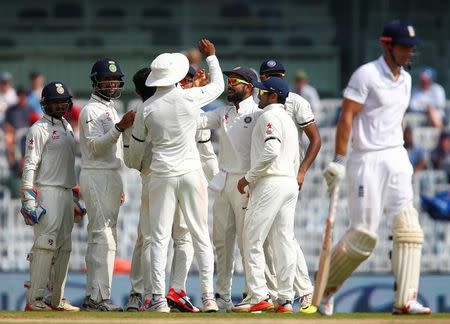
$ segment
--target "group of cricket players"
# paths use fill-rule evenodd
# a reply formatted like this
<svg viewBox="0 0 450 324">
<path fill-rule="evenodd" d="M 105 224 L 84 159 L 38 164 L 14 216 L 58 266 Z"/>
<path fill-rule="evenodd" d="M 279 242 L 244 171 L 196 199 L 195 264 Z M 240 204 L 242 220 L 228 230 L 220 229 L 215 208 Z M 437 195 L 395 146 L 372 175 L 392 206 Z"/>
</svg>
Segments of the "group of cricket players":
<svg viewBox="0 0 450 324">
<path fill-rule="evenodd" d="M 180 53 L 163 53 L 153 60 L 150 67 L 141 68 L 133 76 L 134 89 L 143 103 L 119 117 L 113 101 L 120 96 L 124 76 L 117 61 L 106 57 L 96 61 L 91 70 L 92 96 L 82 110 L 79 119 L 80 148 L 82 160 L 79 187 L 75 175 L 75 142 L 72 128 L 63 116 L 72 108 L 72 97 L 66 85 L 59 81 L 51 82 L 44 87 L 41 100 L 44 116 L 30 128 L 27 138 L 23 176 L 21 213 L 27 225 L 33 225 L 35 242 L 28 256 L 30 263 L 30 278 L 25 309 L 31 311 L 80 311 L 63 297 L 71 249 L 71 234 L 74 223 L 87 216 L 88 245 L 85 259 L 87 268 L 86 296 L 80 309 L 87 311 L 215 312 L 219 311 L 292 313 L 294 301 L 299 301 L 300 313 L 333 315 L 333 295 L 360 263 L 369 257 L 376 244 L 378 225 L 384 212 L 391 223 L 393 236 L 392 265 L 396 281 L 393 314 L 430 314 L 431 310 L 417 302 L 423 234 L 412 202 L 411 167 L 402 140 L 402 119 L 409 102 L 411 78 L 407 70 L 413 50 L 419 41 L 412 26 L 397 20 L 386 25 L 380 38 L 383 53 L 379 59 L 364 65 L 354 72 L 344 93 L 343 107 L 337 127 L 335 159 L 325 168 L 324 175 L 330 191 L 339 186 L 347 170 L 350 175 L 348 183 L 350 227 L 332 251 L 330 273 L 321 305 L 312 305 L 313 288 L 302 250 L 294 234 L 294 223 L 297 200 L 308 169 L 320 150 L 321 142 L 314 115 L 307 100 L 289 91 L 284 65 L 278 59 L 268 59 L 262 62 L 258 73 L 243 65 L 222 73 L 214 44 L 206 39 L 200 40 L 198 46 L 208 65 L 208 73 L 189 65 L 187 57 Z M 111 288 L 117 241 L 117 221 L 120 208 L 125 199 L 120 171 L 123 165 L 140 171 L 142 182 L 140 214 L 130 276 L 131 288 L 128 303 L 122 308 L 111 301 Z M 233 304 L 231 294 L 236 242 L 246 275 L 242 301 Z M 194 254 L 198 263 L 201 298 L 201 307 L 195 307 L 186 292 L 186 282 Z M 224 74 L 227 82 L 226 93 L 228 105 L 207 112 L 200 109 L 218 98 L 225 89 Z M 166 288 L 166 269 L 169 244 L 172 237 L 174 251 L 169 283 Z M 213 231 L 211 239 L 208 228 L 208 195 L 213 195 Z M 211 129 L 215 129 L 219 137 L 218 160 L 211 144 Z M 347 145 L 352 131 L 352 152 L 347 156 Z M 309 140 L 306 149 L 302 144 L 303 132 Z M 212 282 L 216 259 L 216 283 Z M 79 202 L 81 196 L 86 208 Z"/>
</svg>

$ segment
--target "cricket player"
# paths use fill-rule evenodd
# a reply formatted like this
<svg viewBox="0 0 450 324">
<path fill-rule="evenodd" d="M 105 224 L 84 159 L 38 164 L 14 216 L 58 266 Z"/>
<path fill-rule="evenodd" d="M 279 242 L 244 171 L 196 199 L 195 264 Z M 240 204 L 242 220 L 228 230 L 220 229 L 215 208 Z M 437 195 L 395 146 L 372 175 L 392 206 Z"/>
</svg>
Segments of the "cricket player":
<svg viewBox="0 0 450 324">
<path fill-rule="evenodd" d="M 299 150 L 297 129 L 293 121 L 286 111 L 284 105 L 289 92 L 289 86 L 282 78 L 271 77 L 261 82 L 253 82 L 254 86 L 259 89 L 259 107 L 263 109 L 263 113 L 259 118 L 253 130 L 251 145 L 251 168 L 238 182 L 237 188 L 242 195 L 248 191 L 250 196 L 244 222 L 243 235 L 243 245 L 246 276 L 248 292 L 251 297 L 251 303 L 250 312 L 270 311 L 274 309 L 274 305 L 269 295 L 269 290 L 266 284 L 264 269 L 266 265 L 263 246 L 266 241 L 273 251 L 274 262 L 277 284 L 277 307 L 276 312 L 285 313 L 293 313 L 292 305 L 294 296 L 293 285 L 297 262 L 296 243 L 294 232 L 294 218 L 298 192 L 297 176 L 299 165 Z"/>
<path fill-rule="evenodd" d="M 321 140 L 316 121 L 309 102 L 299 95 L 290 91 L 285 103 L 285 110 L 293 120 L 299 135 L 298 139 L 299 143 L 301 160 L 297 175 L 297 180 L 300 191 L 304 180 L 305 176 L 309 168 L 314 161 L 321 147 Z M 300 312 L 305 313 L 315 313 L 318 309 L 310 303 L 312 300 L 313 286 L 309 277 L 306 261 L 302 251 L 298 243 L 296 244 L 297 260 L 297 268 L 294 283 L 294 290 L 296 295 L 300 300 Z M 285 79 L 286 71 L 282 63 L 276 59 L 267 59 L 260 65 L 260 77 L 262 81 L 274 76 Z M 274 269 L 273 258 L 273 251 L 269 248 L 265 248 L 265 252 L 268 274 L 266 273 L 267 282 L 271 291 L 276 291 L 276 282 L 270 279 L 276 276 L 270 272 Z M 308 147 L 305 150 L 303 142 L 303 133 L 305 133 L 309 141 Z"/>
<path fill-rule="evenodd" d="M 189 66 L 187 58 L 181 53 L 165 53 L 158 56 L 151 64 L 151 71 L 145 85 L 157 87 L 156 94 L 145 102 L 142 113 L 138 114 L 133 129 L 130 145 L 130 165 L 134 168 L 140 169 L 145 148 L 145 139 L 150 136 L 152 147 L 152 161 L 150 167 L 152 174 L 148 183 L 150 204 L 149 213 L 150 224 L 142 229 L 149 235 L 151 242 L 151 272 L 152 295 L 146 306 L 147 310 L 165 312 L 169 311 L 165 294 L 165 270 L 167 259 L 167 250 L 175 215 L 176 209 L 180 207 L 192 237 L 195 251 L 199 265 L 203 312 L 218 311 L 213 291 L 213 273 L 214 257 L 207 224 L 207 207 L 208 201 L 206 179 L 201 169 L 201 164 L 195 138 L 197 122 L 201 107 L 217 98 L 223 91 L 224 85 L 220 67 L 213 44 L 204 39 L 199 42 L 199 49 L 206 58 L 211 75 L 211 82 L 205 86 L 186 90 L 175 85 L 186 76 Z M 144 246 L 144 253 L 149 253 Z"/>
<path fill-rule="evenodd" d="M 75 161 L 75 144 L 73 131 L 70 125 L 62 116 L 72 108 L 72 97 L 67 88 L 62 82 L 51 82 L 43 88 L 41 103 L 44 113 L 43 117 L 30 128 L 26 140 L 26 149 L 22 181 L 22 205 L 21 212 L 27 225 L 33 226 L 34 232 L 34 243 L 29 257 L 30 263 L 30 281 L 27 296 L 27 304 L 25 310 L 32 311 L 79 311 L 79 308 L 71 305 L 63 297 L 72 243 L 71 237 L 74 221 L 74 210 L 72 189 L 76 184 L 74 165 Z M 44 299 L 48 284 L 51 288 L 51 298 Z M 53 281 L 48 283 L 50 275 Z"/>
<path fill-rule="evenodd" d="M 212 128 L 219 129 L 219 165 L 220 171 L 212 181 L 209 186 L 217 192 L 213 207 L 213 242 L 215 247 L 217 262 L 216 300 L 221 311 L 230 311 L 234 306 L 231 300 L 231 289 L 234 266 L 234 253 L 236 242 L 243 257 L 242 242 L 242 229 L 248 201 L 248 197 L 239 193 L 236 189 L 237 182 L 250 168 L 250 154 L 251 134 L 258 118 L 262 112 L 253 99 L 252 95 L 253 87 L 252 82 L 257 80 L 257 74 L 247 67 L 237 67 L 232 70 L 223 72 L 228 78 L 227 99 L 230 105 L 208 112 L 201 114 L 198 123 L 198 128 Z M 240 305 L 236 305 L 240 310 Z"/>
<path fill-rule="evenodd" d="M 123 75 L 119 65 L 116 61 L 109 58 L 99 59 L 93 66 L 90 74 L 93 90 L 91 98 L 81 112 L 79 120 L 80 136 L 80 145 L 82 160 L 80 179 L 81 192 L 84 198 L 89 218 L 88 227 L 88 246 L 86 255 L 87 275 L 87 281 L 86 298 L 81 308 L 88 311 L 122 311 L 121 307 L 113 304 L 111 300 L 111 287 L 116 247 L 116 227 L 119 208 L 123 200 L 123 186 L 119 171 L 123 157 L 122 132 L 133 125 L 135 112 L 129 111 L 120 120 L 113 106 L 113 99 L 119 97 L 123 84 Z"/>
<path fill-rule="evenodd" d="M 172 237 L 174 241 L 174 258 L 172 264 L 170 287 L 169 291 L 166 297 L 171 308 L 184 312 L 197 312 L 200 310 L 193 305 L 186 293 L 186 282 L 188 274 L 194 254 L 191 237 L 180 209 L 178 209 L 174 219 L 174 223 L 172 231 Z M 149 205 L 148 196 L 148 179 L 150 176 L 150 164 L 152 156 L 150 141 L 145 149 L 143 166 L 141 170 L 142 186 L 140 223 L 138 226 L 138 237 L 133 254 L 132 265 L 130 275 L 132 289 L 129 298 L 126 308 L 127 311 L 138 311 L 142 305 L 142 295 L 144 292 L 144 287 L 147 286 L 146 291 L 150 294 L 151 285 L 149 281 L 145 285 L 143 280 L 144 269 L 150 267 L 150 258 L 142 254 L 143 238 L 141 231 L 141 222 L 146 222 L 141 217 L 148 217 L 148 209 Z M 199 151 L 203 169 L 209 181 L 218 172 L 217 159 L 210 141 L 210 131 L 206 130 L 197 130 L 197 147 Z M 144 68 L 135 73 L 133 80 L 135 87 L 135 91 L 144 102 L 153 95 L 156 89 L 155 87 L 146 87 L 145 82 L 150 72 L 150 68 Z M 190 67 L 187 75 L 180 83 L 184 89 L 191 88 L 196 72 L 194 68 Z M 128 161 L 129 155 L 129 139 L 131 135 L 131 128 L 124 132 L 124 156 L 125 164 L 129 165 Z M 141 264 L 144 259 L 146 263 L 146 267 Z M 128 132 L 130 130 L 130 135 L 126 136 Z M 146 280 L 149 280 L 148 276 L 146 274 Z M 142 105 L 138 108 L 142 109 Z"/>
<path fill-rule="evenodd" d="M 406 151 L 403 146 L 402 120 L 409 103 L 411 90 L 411 76 L 406 70 L 409 66 L 415 47 L 419 42 L 413 26 L 397 19 L 385 25 L 380 41 L 384 53 L 378 59 L 361 66 L 353 74 L 344 92 L 343 109 L 337 126 L 336 135 L 335 157 L 323 173 L 330 190 L 334 189 L 344 177 L 348 142 L 352 131 L 352 150 L 347 161 L 348 183 L 348 210 L 350 221 L 348 230 L 334 248 L 332 252 L 329 277 L 320 310 L 324 315 L 333 315 L 333 295 L 358 266 L 371 255 L 377 241 L 377 231 L 380 221 L 385 221 L 392 225 L 393 248 L 391 260 L 395 281 L 393 314 L 431 314 L 430 308 L 422 306 L 417 300 L 420 272 L 421 249 L 423 242 L 423 233 L 419 223 L 417 211 L 413 207 L 412 175 L 413 170 Z"/>
</svg>

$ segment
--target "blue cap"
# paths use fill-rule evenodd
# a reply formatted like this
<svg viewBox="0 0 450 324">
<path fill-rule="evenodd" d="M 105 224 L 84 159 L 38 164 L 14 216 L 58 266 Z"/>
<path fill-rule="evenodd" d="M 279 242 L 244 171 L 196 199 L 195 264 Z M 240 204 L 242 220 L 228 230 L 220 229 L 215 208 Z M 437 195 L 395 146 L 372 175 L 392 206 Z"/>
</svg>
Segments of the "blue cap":
<svg viewBox="0 0 450 324">
<path fill-rule="evenodd" d="M 267 59 L 261 64 L 259 74 L 260 72 L 260 75 L 268 74 L 276 72 L 279 72 L 284 73 L 285 71 L 285 69 L 282 63 L 279 61 L 275 59 Z"/>
<path fill-rule="evenodd" d="M 194 66 L 190 65 L 189 68 L 187 75 L 187 76 L 192 77 L 194 77 L 197 72 L 197 71 Z"/>
<path fill-rule="evenodd" d="M 42 101 L 54 100 L 65 99 L 71 99 L 72 97 L 68 89 L 63 83 L 58 81 L 53 81 L 55 82 L 51 82 L 44 87 L 42 91 L 41 98 Z"/>
<path fill-rule="evenodd" d="M 258 77 L 255 72 L 251 69 L 246 67 L 242 67 L 238 66 L 231 70 L 225 71 L 222 73 L 228 77 L 231 75 L 237 75 L 243 78 L 244 81 L 250 82 L 257 81 Z"/>
<path fill-rule="evenodd" d="M 272 77 L 260 82 L 254 81 L 252 83 L 254 87 L 259 89 L 277 93 L 279 97 L 284 98 L 288 97 L 289 91 L 289 86 L 287 82 L 283 79 L 278 77 Z"/>
<path fill-rule="evenodd" d="M 411 45 L 418 45 L 420 41 L 416 35 L 414 27 L 412 25 L 400 20 L 393 20 L 387 24 L 384 28 L 382 35 L 380 37 L 380 41 L 394 44 L 410 46 Z"/>
<path fill-rule="evenodd" d="M 94 63 L 93 68 L 92 66 L 90 77 L 93 82 L 98 81 L 99 78 L 110 77 L 116 77 L 120 79 L 124 76 L 121 70 L 120 65 L 116 61 L 109 58 L 102 58 Z"/>
</svg>

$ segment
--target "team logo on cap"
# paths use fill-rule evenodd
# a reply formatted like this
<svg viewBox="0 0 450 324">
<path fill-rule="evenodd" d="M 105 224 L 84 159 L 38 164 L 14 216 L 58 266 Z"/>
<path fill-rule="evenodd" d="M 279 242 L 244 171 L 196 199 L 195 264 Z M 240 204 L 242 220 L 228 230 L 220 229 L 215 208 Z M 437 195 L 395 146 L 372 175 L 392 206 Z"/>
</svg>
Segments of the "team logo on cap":
<svg viewBox="0 0 450 324">
<path fill-rule="evenodd" d="M 407 25 L 407 29 L 410 37 L 415 37 L 415 31 L 413 27 L 414 26 L 409 25 L 408 27 Z"/>
<path fill-rule="evenodd" d="M 275 66 L 276 64 L 277 63 L 273 60 L 269 60 L 267 63 L 267 66 L 271 68 Z"/>
<path fill-rule="evenodd" d="M 244 122 L 247 124 L 251 123 L 252 119 L 252 117 L 248 116 L 244 118 Z"/>
<path fill-rule="evenodd" d="M 58 94 L 62 94 L 64 93 L 64 89 L 61 83 L 56 83 L 55 86 L 56 86 L 56 90 Z"/>
<path fill-rule="evenodd" d="M 114 73 L 115 72 L 117 71 L 117 68 L 115 64 L 110 64 L 109 66 L 109 70 Z"/>
</svg>

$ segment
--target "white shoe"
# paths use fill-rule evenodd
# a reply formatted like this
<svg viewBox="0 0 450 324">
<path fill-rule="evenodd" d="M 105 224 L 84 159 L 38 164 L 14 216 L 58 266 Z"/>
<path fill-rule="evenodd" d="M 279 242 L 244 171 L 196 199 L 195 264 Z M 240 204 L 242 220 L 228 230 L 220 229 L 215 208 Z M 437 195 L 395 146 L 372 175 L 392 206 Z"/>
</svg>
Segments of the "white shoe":
<svg viewBox="0 0 450 324">
<path fill-rule="evenodd" d="M 427 315 L 431 314 L 431 308 L 423 306 L 418 302 L 415 300 L 414 300 L 407 302 L 406 305 L 401 308 L 394 307 L 393 310 L 393 314 L 396 315 Z"/>
<path fill-rule="evenodd" d="M 72 305 L 68 302 L 66 298 L 63 298 L 60 303 L 58 307 L 52 309 L 55 311 L 74 312 L 79 312 L 80 310 L 80 308 Z"/>
<path fill-rule="evenodd" d="M 215 295 L 216 302 L 220 312 L 230 312 L 234 306 L 230 296 L 223 296 L 217 293 Z"/>
<path fill-rule="evenodd" d="M 146 299 L 144 302 L 144 307 L 145 311 L 155 312 L 168 313 L 170 312 L 170 308 L 165 297 L 160 297 L 157 299 L 153 298 L 150 300 Z"/>
<path fill-rule="evenodd" d="M 328 297 L 326 297 L 324 296 L 319 306 L 319 312 L 323 315 L 328 316 L 332 316 L 334 311 L 334 296 L 332 295 Z"/>
<path fill-rule="evenodd" d="M 218 312 L 219 309 L 213 294 L 212 293 L 210 294 L 204 294 L 202 297 L 202 312 Z"/>
</svg>

